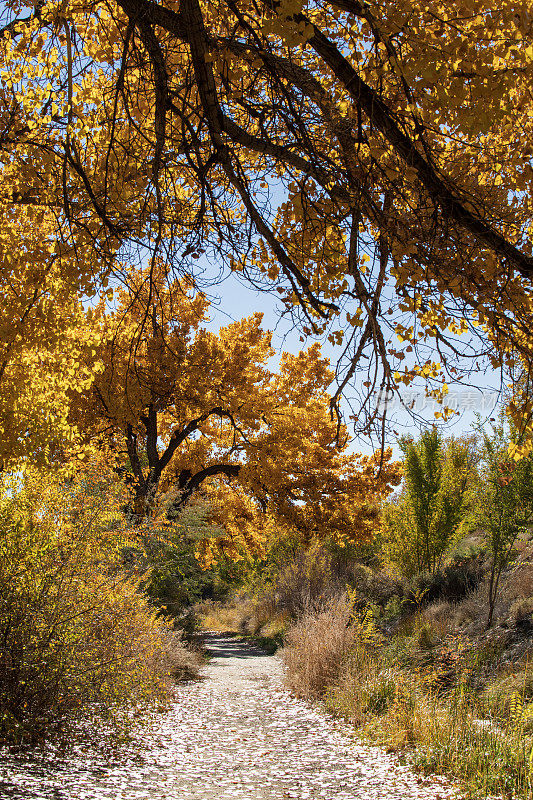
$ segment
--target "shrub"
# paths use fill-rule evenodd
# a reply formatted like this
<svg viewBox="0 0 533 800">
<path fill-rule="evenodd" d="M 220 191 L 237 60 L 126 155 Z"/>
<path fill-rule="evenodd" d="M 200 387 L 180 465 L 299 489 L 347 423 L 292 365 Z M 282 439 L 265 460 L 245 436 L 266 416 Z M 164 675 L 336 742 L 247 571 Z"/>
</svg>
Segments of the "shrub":
<svg viewBox="0 0 533 800">
<path fill-rule="evenodd" d="M 306 550 L 302 550 L 296 554 L 275 579 L 271 590 L 273 602 L 278 610 L 286 613 L 294 619 L 298 618 L 307 613 L 314 608 L 319 608 L 346 589 L 346 574 L 340 573 L 334 570 L 331 555 L 320 545 L 315 543 Z"/>
<path fill-rule="evenodd" d="M 397 647 L 391 643 L 378 650 L 357 647 L 345 661 L 345 669 L 327 695 L 328 710 L 348 719 L 358 726 L 362 735 L 391 749 L 413 748 L 412 763 L 427 773 L 447 773 L 463 781 L 470 797 L 499 796 L 528 799 L 532 797 L 531 766 L 533 755 L 533 740 L 529 734 L 533 726 L 532 706 L 526 702 L 530 694 L 530 680 L 521 673 L 501 681 L 485 704 L 479 702 L 464 680 L 469 675 L 457 673 L 446 691 L 435 691 L 432 665 L 424 670 L 400 669 L 390 663 L 396 661 Z M 499 707 L 501 716 L 495 720 L 494 715 Z M 484 712 L 490 719 L 478 719 Z"/>
<path fill-rule="evenodd" d="M 484 580 L 478 587 L 467 594 L 456 606 L 454 614 L 454 621 L 456 625 L 472 624 L 476 627 L 483 627 L 483 619 L 486 612 L 486 601 L 487 589 Z"/>
<path fill-rule="evenodd" d="M 401 582 L 392 576 L 385 570 L 374 570 L 360 564 L 352 564 L 349 576 L 349 583 L 357 591 L 357 596 L 385 608 L 392 600 L 393 604 L 403 595 L 403 588 Z"/>
<path fill-rule="evenodd" d="M 500 594 L 501 598 L 511 603 L 519 599 L 528 598 L 533 596 L 533 563 L 529 562 L 523 562 L 513 565 L 512 569 L 502 575 L 502 584 Z"/>
<path fill-rule="evenodd" d="M 127 540 L 114 512 L 112 493 L 97 492 L 99 480 L 87 474 L 65 485 L 40 474 L 26 477 L 23 487 L 4 483 L 0 498 L 0 737 L 15 740 L 42 735 L 73 717 L 88 712 L 111 716 L 131 701 L 137 703 L 164 696 L 172 675 L 181 673 L 185 659 L 183 645 L 156 614 L 138 588 L 138 582 L 122 569 L 121 552 Z"/>
<path fill-rule="evenodd" d="M 190 634 L 194 629 L 194 621 L 188 611 L 193 604 L 201 599 L 221 596 L 228 588 L 212 568 L 202 568 L 196 554 L 198 543 L 205 539 L 221 534 L 221 529 L 208 523 L 210 508 L 206 503 L 198 502 L 188 506 L 168 524 L 161 526 L 153 524 L 142 529 L 135 548 L 131 553 L 132 558 L 146 576 L 143 580 L 143 589 L 150 597 L 154 605 L 175 618 L 175 624 Z"/>
<path fill-rule="evenodd" d="M 374 570 L 365 565 L 355 562 L 341 552 L 342 548 L 326 543 L 315 542 L 309 548 L 300 550 L 292 557 L 272 580 L 271 586 L 262 595 L 265 601 L 270 601 L 278 613 L 285 614 L 293 619 L 297 619 L 314 608 L 321 608 L 330 600 L 342 594 L 348 589 L 354 589 L 360 605 L 371 603 L 384 607 L 397 595 L 402 595 L 402 584 L 384 570 Z"/>
<path fill-rule="evenodd" d="M 438 571 L 421 573 L 409 581 L 406 593 L 406 599 L 418 606 L 418 597 L 426 604 L 436 600 L 446 600 L 454 602 L 461 600 L 481 583 L 484 577 L 483 559 L 481 555 L 462 556 L 456 556 L 453 561 Z"/>
<path fill-rule="evenodd" d="M 522 598 L 518 600 L 511 606 L 510 613 L 513 620 L 516 626 L 528 630 L 533 626 L 533 597 L 528 597 L 526 598 Z"/>
<path fill-rule="evenodd" d="M 149 668 L 154 675 L 162 676 L 166 683 L 180 682 L 194 679 L 198 677 L 199 668 L 202 662 L 201 654 L 197 651 L 191 650 L 183 641 L 184 633 L 180 631 L 168 630 L 161 628 L 159 632 L 161 639 L 160 645 L 153 653 L 148 663 Z"/>
<path fill-rule="evenodd" d="M 499 425 L 493 425 L 491 436 L 485 432 L 483 436 L 483 461 L 481 475 L 482 480 L 479 487 L 477 497 L 477 515 L 480 526 L 485 530 L 490 558 L 490 567 L 488 585 L 488 602 L 487 627 L 492 625 L 501 576 L 513 557 L 515 544 L 521 534 L 526 533 L 533 520 L 533 455 L 529 454 L 518 461 L 511 457 L 510 451 L 517 446 L 517 432 L 507 428 L 502 420 Z"/>
<path fill-rule="evenodd" d="M 450 632 L 453 625 L 455 607 L 447 601 L 438 601 L 424 608 L 420 613 L 420 619 L 422 623 L 428 623 L 431 627 L 437 637 L 441 639 Z"/>
</svg>

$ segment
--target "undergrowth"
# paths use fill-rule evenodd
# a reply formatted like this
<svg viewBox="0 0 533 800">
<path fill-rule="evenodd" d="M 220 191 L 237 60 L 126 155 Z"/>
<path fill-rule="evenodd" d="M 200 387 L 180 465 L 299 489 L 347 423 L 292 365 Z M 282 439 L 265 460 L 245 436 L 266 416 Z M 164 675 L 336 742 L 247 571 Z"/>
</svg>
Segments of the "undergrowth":
<svg viewBox="0 0 533 800">
<path fill-rule="evenodd" d="M 527 659 L 516 662 L 497 674 L 489 673 L 499 646 L 495 640 L 485 644 L 449 634 L 439 639 L 419 614 L 403 632 L 384 637 L 368 617 L 350 611 L 345 598 L 301 618 L 287 634 L 284 655 L 288 686 L 299 696 L 324 700 L 328 711 L 353 723 L 363 738 L 409 756 L 412 763 L 422 772 L 446 774 L 461 782 L 467 797 L 496 797 L 533 799 L 533 673 Z"/>
</svg>

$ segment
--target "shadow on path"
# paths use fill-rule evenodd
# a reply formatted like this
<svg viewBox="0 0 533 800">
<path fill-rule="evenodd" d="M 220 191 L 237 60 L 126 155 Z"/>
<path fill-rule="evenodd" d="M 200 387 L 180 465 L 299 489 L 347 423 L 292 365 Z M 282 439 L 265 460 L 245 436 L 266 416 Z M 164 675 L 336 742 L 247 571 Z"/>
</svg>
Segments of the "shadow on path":
<svg viewBox="0 0 533 800">
<path fill-rule="evenodd" d="M 230 634 L 213 632 L 206 632 L 203 637 L 203 643 L 210 656 L 214 658 L 238 658 L 247 659 L 253 657 L 264 657 L 268 655 L 265 651 L 258 647 L 247 643 L 241 639 L 236 638 Z"/>
</svg>

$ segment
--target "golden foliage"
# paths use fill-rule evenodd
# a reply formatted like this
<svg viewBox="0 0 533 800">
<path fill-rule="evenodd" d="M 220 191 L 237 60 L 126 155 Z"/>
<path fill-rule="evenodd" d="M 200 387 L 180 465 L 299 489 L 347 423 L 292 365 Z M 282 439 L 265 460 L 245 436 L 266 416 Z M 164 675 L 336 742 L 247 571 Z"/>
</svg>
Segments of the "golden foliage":
<svg viewBox="0 0 533 800">
<path fill-rule="evenodd" d="M 302 316 L 302 334 L 321 333 L 346 347 L 347 369 L 339 374 L 340 384 L 362 377 L 360 427 L 375 424 L 372 394 L 425 380 L 432 396 L 444 401 L 450 384 L 487 352 L 490 365 L 513 371 L 531 360 L 531 278 L 533 274 L 531 184 L 533 29 L 522 2 L 477 0 L 466 3 L 332 0 L 317 3 L 183 0 L 161 4 L 146 0 L 50 1 L 36 11 L 33 1 L 5 3 L 6 24 L 0 45 L 1 199 L 4 218 L 3 250 L 33 264 L 34 235 L 38 241 L 37 263 L 45 269 L 53 264 L 72 291 L 87 294 L 122 276 L 122 258 L 155 261 L 162 255 L 180 274 L 192 273 L 195 260 L 206 251 L 244 275 L 281 292 L 282 303 Z"/>
<path fill-rule="evenodd" d="M 246 542 L 251 549 L 260 549 L 277 524 L 298 530 L 303 541 L 327 534 L 340 539 L 366 537 L 382 497 L 399 481 L 398 465 L 391 462 L 391 451 L 363 457 L 350 452 L 346 430 L 331 418 L 328 388 L 333 375 L 317 344 L 295 355 L 283 353 L 276 373 L 267 364 L 273 355 L 270 332 L 262 330 L 260 314 L 227 325 L 214 334 L 201 326 L 209 307 L 204 297 L 191 292 L 190 286 L 168 281 L 162 271 L 134 274 L 129 288 L 119 293 L 115 310 L 102 316 L 101 344 L 97 358 L 105 365 L 89 391 L 73 395 L 71 419 L 91 442 L 100 442 L 114 455 L 121 470 L 127 457 L 126 477 L 135 488 L 133 509 L 138 521 L 164 511 L 171 517 L 200 489 L 206 492 L 217 522 L 226 528 L 228 553 L 235 542 Z"/>
</svg>

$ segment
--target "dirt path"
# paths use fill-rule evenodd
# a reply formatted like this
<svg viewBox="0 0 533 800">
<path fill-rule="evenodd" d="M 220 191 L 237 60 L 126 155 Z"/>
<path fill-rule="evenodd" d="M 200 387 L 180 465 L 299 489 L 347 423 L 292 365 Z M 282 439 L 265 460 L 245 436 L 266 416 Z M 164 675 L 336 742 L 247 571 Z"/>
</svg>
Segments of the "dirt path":
<svg viewBox="0 0 533 800">
<path fill-rule="evenodd" d="M 282 689 L 280 660 L 219 634 L 209 634 L 207 644 L 214 656 L 205 670 L 205 680 L 178 687 L 171 709 L 158 717 L 144 730 L 140 744 L 112 763 L 78 749 L 69 759 L 0 757 L 0 797 L 21 800 L 203 800 L 281 800 L 287 798 L 314 800 L 439 800 L 456 796 L 443 781 L 422 781 L 379 749 L 358 745 L 347 728 L 323 715 L 319 710 L 292 698 Z"/>
</svg>

